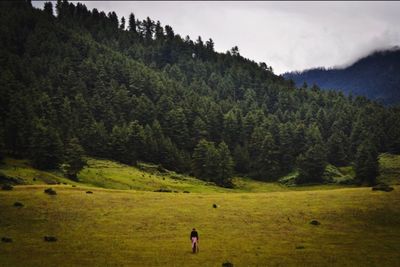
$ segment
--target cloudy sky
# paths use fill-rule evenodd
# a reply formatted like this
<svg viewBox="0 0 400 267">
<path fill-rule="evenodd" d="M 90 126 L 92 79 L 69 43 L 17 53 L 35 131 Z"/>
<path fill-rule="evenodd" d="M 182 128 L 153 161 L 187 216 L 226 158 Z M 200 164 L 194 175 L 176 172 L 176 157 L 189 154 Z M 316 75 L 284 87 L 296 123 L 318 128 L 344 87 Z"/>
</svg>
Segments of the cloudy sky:
<svg viewBox="0 0 400 267">
<path fill-rule="evenodd" d="M 238 2 L 217 1 L 193 2 L 142 1 L 138 2 L 129 2 L 81 1 L 90 9 L 95 8 L 106 12 L 115 11 L 120 19 L 123 16 L 128 17 L 130 12 L 134 13 L 136 17 L 142 20 L 148 16 L 154 20 L 160 20 L 163 25 L 171 25 L 175 32 L 184 37 L 188 35 L 194 40 L 200 35 L 205 40 L 211 37 L 214 41 L 216 51 L 224 52 L 237 45 L 242 55 L 258 62 L 264 62 L 273 67 L 275 73 L 279 74 L 288 71 L 301 70 L 321 66 L 325 67 L 344 66 L 349 64 L 375 50 L 389 48 L 400 44 L 400 2 L 288 2 L 252 2 L 248 1 Z M 43 2 L 34 2 L 34 6 L 43 7 Z"/>
</svg>

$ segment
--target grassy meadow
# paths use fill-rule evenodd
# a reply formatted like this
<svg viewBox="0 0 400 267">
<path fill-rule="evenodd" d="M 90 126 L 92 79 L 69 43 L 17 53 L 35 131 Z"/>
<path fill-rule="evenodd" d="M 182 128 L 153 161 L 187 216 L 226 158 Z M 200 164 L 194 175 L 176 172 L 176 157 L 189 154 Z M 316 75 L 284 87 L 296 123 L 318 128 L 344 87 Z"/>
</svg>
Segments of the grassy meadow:
<svg viewBox="0 0 400 267">
<path fill-rule="evenodd" d="M 202 193 L 164 193 L 94 189 L 92 194 L 86 194 L 86 188 L 76 188 L 65 186 L 53 186 L 58 195 L 50 196 L 43 193 L 46 186 L 20 186 L 12 191 L 0 191 L 0 208 L 1 212 L 0 235 L 13 238 L 13 243 L 0 243 L 0 266 L 220 266 L 227 260 L 237 266 L 400 266 L 400 253 L 398 249 L 400 242 L 400 187 L 389 193 L 372 191 L 368 188 L 359 188 L 289 192 L 253 193 Z M 190 252 L 189 234 L 192 227 L 197 227 L 200 237 L 200 253 L 195 255 Z M 43 242 L 43 236 L 54 236 L 58 238 L 57 242 Z M 15 201 L 21 201 L 25 206 L 21 208 L 13 207 Z M 308 223 L 314 219 L 322 223 L 316 226 Z M 219 207 L 213 208 L 214 202 Z"/>
<path fill-rule="evenodd" d="M 56 172 L 41 172 L 30 167 L 28 161 L 7 159 L 1 170 L 4 175 L 21 178 L 27 185 L 18 185 L 11 191 L 0 191 L 0 236 L 13 238 L 13 243 L 0 242 L 0 266 L 221 266 L 225 262 L 230 262 L 235 266 L 400 266 L 400 197 L 398 156 L 381 155 L 381 179 L 391 183 L 395 189 L 391 192 L 372 191 L 371 188 L 336 185 L 289 187 L 273 183 L 264 183 L 245 178 L 235 178 L 236 189 L 224 189 L 193 178 L 166 171 L 154 171 L 154 166 L 146 165 L 136 168 L 105 160 L 89 159 L 88 166 L 79 174 L 80 182 L 72 182 Z M 198 228 L 200 239 L 200 253 L 193 255 L 191 251 L 189 236 L 192 227 Z M 50 187 L 56 190 L 57 196 L 46 195 L 43 190 Z M 57 242 L 44 242 L 43 236 L 53 236 L 57 238 Z M 172 192 L 151 192 L 161 188 L 169 188 Z M 16 201 L 23 203 L 24 207 L 13 207 Z M 311 220 L 318 220 L 321 225 L 310 225 Z M 345 175 L 351 172 L 348 168 L 340 171 Z M 89 189 L 94 194 L 86 194 Z"/>
</svg>

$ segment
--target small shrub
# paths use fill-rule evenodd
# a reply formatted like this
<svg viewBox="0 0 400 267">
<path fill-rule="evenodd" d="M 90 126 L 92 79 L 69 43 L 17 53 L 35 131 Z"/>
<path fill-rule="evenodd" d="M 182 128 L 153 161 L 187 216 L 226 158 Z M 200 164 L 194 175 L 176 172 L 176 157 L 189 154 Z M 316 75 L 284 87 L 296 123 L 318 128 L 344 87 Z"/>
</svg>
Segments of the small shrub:
<svg viewBox="0 0 400 267">
<path fill-rule="evenodd" d="M 154 192 L 171 192 L 173 191 L 169 189 L 159 188 L 161 189 L 154 190 Z"/>
<path fill-rule="evenodd" d="M 185 178 L 181 175 L 177 174 L 174 174 L 170 175 L 170 178 L 176 180 L 185 180 Z"/>
<path fill-rule="evenodd" d="M 49 242 L 56 242 L 57 240 L 57 238 L 52 236 L 44 236 L 44 241 Z"/>
<path fill-rule="evenodd" d="M 47 188 L 49 189 L 45 189 L 44 192 L 49 195 L 56 195 L 57 194 L 56 191 L 51 188 Z"/>
<path fill-rule="evenodd" d="M 12 205 L 15 207 L 23 207 L 24 205 L 20 202 L 16 202 Z"/>
<path fill-rule="evenodd" d="M 372 187 L 372 191 L 380 191 L 389 192 L 394 190 L 394 188 L 386 184 L 377 184 L 379 185 L 374 185 L 376 186 Z"/>
<path fill-rule="evenodd" d="M 301 245 L 300 246 L 296 246 L 296 249 L 304 249 L 305 247 Z"/>
<path fill-rule="evenodd" d="M 213 208 L 217 208 L 218 207 L 217 204 L 213 204 Z"/>
<path fill-rule="evenodd" d="M 157 171 L 159 171 L 161 173 L 167 173 L 168 171 L 160 165 L 157 165 Z"/>
<path fill-rule="evenodd" d="M 24 182 L 21 178 L 13 177 L 3 174 L 5 173 L 0 172 L 0 184 L 7 185 L 12 185 L 23 184 Z"/>
<path fill-rule="evenodd" d="M 349 176 L 344 176 L 338 183 L 342 185 L 353 185 L 357 183 L 357 181 L 353 178 Z"/>
<path fill-rule="evenodd" d="M 12 238 L 7 237 L 3 237 L 2 236 L 1 241 L 5 243 L 10 243 L 14 241 L 11 239 Z"/>
<path fill-rule="evenodd" d="M 316 220 L 313 220 L 309 223 L 312 225 L 320 225 L 321 223 L 320 222 Z"/>
<path fill-rule="evenodd" d="M 5 185 L 2 185 L 1 189 L 5 191 L 9 191 L 13 190 L 13 186 L 8 184 L 3 184 Z"/>
<path fill-rule="evenodd" d="M 191 193 L 188 191 L 183 191 L 183 193 Z"/>
<path fill-rule="evenodd" d="M 87 194 L 93 194 L 93 192 L 91 191 L 86 191 Z"/>
<path fill-rule="evenodd" d="M 224 262 L 222 265 L 222 267 L 233 267 L 233 264 L 229 262 Z"/>
</svg>

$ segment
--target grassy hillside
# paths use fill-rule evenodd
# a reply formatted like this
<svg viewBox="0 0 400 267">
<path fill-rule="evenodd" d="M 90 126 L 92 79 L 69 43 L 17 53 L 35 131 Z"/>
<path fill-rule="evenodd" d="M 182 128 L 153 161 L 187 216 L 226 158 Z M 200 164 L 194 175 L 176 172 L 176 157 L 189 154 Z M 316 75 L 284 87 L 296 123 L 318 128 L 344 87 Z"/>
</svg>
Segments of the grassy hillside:
<svg viewBox="0 0 400 267">
<path fill-rule="evenodd" d="M 294 187 L 295 186 L 287 186 L 277 183 L 267 183 L 241 177 L 236 177 L 232 180 L 236 187 L 233 189 L 222 188 L 210 183 L 160 168 L 156 165 L 141 163 L 138 167 L 134 167 L 108 160 L 89 158 L 87 160 L 87 165 L 79 174 L 79 178 L 80 182 L 75 182 L 63 177 L 62 173 L 58 172 L 50 172 L 42 171 L 32 168 L 29 161 L 7 158 L 4 163 L 0 168 L 0 174 L 18 179 L 21 184 L 66 184 L 80 186 L 96 187 L 112 189 L 129 189 L 141 191 L 153 191 L 161 189 L 182 192 L 184 191 L 209 193 L 214 192 L 268 192 L 294 190 L 325 189 L 339 188 L 345 186 L 337 184 Z M 380 170 L 381 174 L 378 180 L 390 184 L 400 184 L 400 155 L 382 154 L 380 157 Z M 354 170 L 351 166 L 338 168 L 328 164 L 325 176 L 329 176 L 332 181 L 338 183 L 354 177 Z M 285 185 L 290 185 L 296 174 L 297 173 L 293 173 L 280 179 Z"/>
<path fill-rule="evenodd" d="M 164 171 L 159 171 L 155 165 L 145 164 L 140 164 L 141 169 L 134 167 L 108 160 L 89 158 L 87 160 L 87 166 L 78 174 L 79 182 L 75 182 L 63 177 L 62 173 L 41 171 L 31 167 L 28 161 L 24 160 L 18 160 L 7 158 L 0 171 L 7 176 L 18 178 L 24 184 L 61 184 L 66 183 L 66 184 L 114 189 L 128 189 L 150 191 L 161 189 L 167 189 L 175 191 L 216 192 L 227 191 L 222 188 L 216 186 L 194 178 L 178 174 L 162 169 Z"/>
<path fill-rule="evenodd" d="M 380 175 L 377 180 L 390 184 L 400 184 L 400 155 L 395 155 L 384 153 L 386 154 L 381 154 L 379 159 L 380 167 Z"/>
<path fill-rule="evenodd" d="M 87 160 L 87 166 L 78 174 L 79 182 L 75 182 L 63 177 L 62 173 L 56 172 L 41 171 L 33 168 L 27 160 L 21 160 L 6 158 L 5 164 L 1 165 L 0 174 L 18 179 L 19 183 L 28 185 L 43 184 L 64 184 L 87 187 L 96 187 L 112 189 L 129 189 L 141 191 L 153 191 L 162 189 L 180 192 L 200 192 L 204 193 L 211 192 L 266 192 L 287 190 L 287 188 L 278 184 L 260 182 L 249 179 L 238 177 L 234 178 L 236 189 L 226 189 L 204 181 L 160 168 L 156 165 L 141 163 L 138 167 L 134 167 L 108 160 L 89 158 Z"/>
<path fill-rule="evenodd" d="M 19 186 L 12 191 L 0 191 L 0 236 L 13 238 L 13 243 L 0 243 L 0 266 L 216 266 L 228 261 L 237 266 L 400 266 L 400 254 L 398 247 L 400 240 L 400 188 L 395 185 L 395 190 L 389 193 L 373 191 L 369 188 L 356 188 L 329 190 L 263 193 L 221 193 L 197 194 L 141 192 L 98 189 L 91 189 L 94 194 L 86 194 L 84 189 L 61 185 L 52 186 L 57 192 L 56 196 L 48 196 L 42 191 L 49 186 L 37 185 L 33 186 Z M 192 227 L 197 227 L 200 235 L 200 253 L 196 255 L 190 253 L 189 233 Z M 59 241 L 52 243 L 43 241 L 43 236 L 55 236 Z M 21 201 L 25 206 L 21 208 L 13 207 L 15 201 Z M 309 223 L 314 219 L 322 224 L 315 226 Z M 215 203 L 219 208 L 211 207 Z"/>
</svg>

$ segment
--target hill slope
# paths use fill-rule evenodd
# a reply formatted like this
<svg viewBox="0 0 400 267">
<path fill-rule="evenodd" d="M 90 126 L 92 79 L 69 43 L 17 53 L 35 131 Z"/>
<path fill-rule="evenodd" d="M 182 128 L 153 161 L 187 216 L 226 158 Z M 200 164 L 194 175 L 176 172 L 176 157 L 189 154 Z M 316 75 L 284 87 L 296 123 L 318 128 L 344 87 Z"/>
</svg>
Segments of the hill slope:
<svg viewBox="0 0 400 267">
<path fill-rule="evenodd" d="M 315 84 L 324 89 L 328 89 L 341 90 L 347 94 L 360 95 L 376 100 L 380 101 L 386 104 L 400 104 L 400 49 L 397 47 L 391 50 L 379 51 L 372 54 L 357 61 L 350 66 L 342 69 L 338 68 L 334 69 L 311 69 L 300 72 L 286 73 L 283 76 L 288 79 L 292 79 L 298 86 L 302 86 L 305 81 L 309 85 Z"/>
<path fill-rule="evenodd" d="M 190 192 L 206 193 L 219 192 L 272 192 L 276 191 L 328 189 L 346 187 L 341 181 L 354 179 L 354 169 L 350 166 L 336 168 L 330 165 L 326 169 L 325 174 L 327 180 L 331 180 L 331 183 L 319 186 L 306 186 L 296 187 L 290 186 L 297 173 L 293 173 L 280 179 L 283 184 L 275 183 L 268 183 L 254 180 L 249 178 L 237 177 L 233 179 L 234 189 L 221 188 L 213 183 L 203 181 L 192 177 L 167 170 L 158 165 L 142 163 L 135 167 L 113 161 L 103 159 L 87 158 L 87 166 L 78 174 L 79 182 L 73 181 L 64 177 L 64 174 L 58 171 L 44 171 L 36 169 L 32 166 L 28 160 L 22 160 L 6 158 L 5 163 L 0 165 L 0 185 L 9 183 L 13 184 L 28 185 L 42 185 L 46 184 L 50 186 L 61 184 L 65 184 L 77 186 L 81 188 L 92 187 L 111 189 L 133 190 L 140 191 L 155 191 L 160 189 L 169 190 L 181 193 L 185 191 Z M 378 177 L 378 182 L 382 182 L 393 185 L 400 184 L 400 155 L 381 154 L 379 158 L 381 176 Z"/>
<path fill-rule="evenodd" d="M 315 175 L 303 175 L 303 182 L 315 182 L 327 163 L 343 167 L 354 161 L 358 151 L 373 153 L 376 161 L 377 152 L 400 152 L 400 121 L 399 110 L 391 109 L 364 99 L 349 99 L 339 92 L 297 89 L 288 81 L 274 74 L 265 63 L 257 63 L 241 56 L 236 46 L 225 53 L 216 53 L 212 40 L 184 38 L 174 32 L 171 26 L 161 24 L 149 18 L 140 21 L 131 14 L 128 27 L 122 24 L 114 12 L 107 14 L 96 9 L 89 10 L 81 3 L 56 2 L 56 16 L 49 2 L 44 10 L 33 9 L 29 1 L 14 2 L 0 2 L 0 63 L 2 70 L 0 77 L 0 154 L 29 159 L 40 169 L 53 169 L 64 163 L 68 155 L 82 147 L 86 155 L 114 160 L 131 165 L 139 161 L 161 164 L 164 168 L 192 175 L 228 187 L 235 172 L 265 181 L 273 181 L 298 169 L 310 167 Z"/>
</svg>

